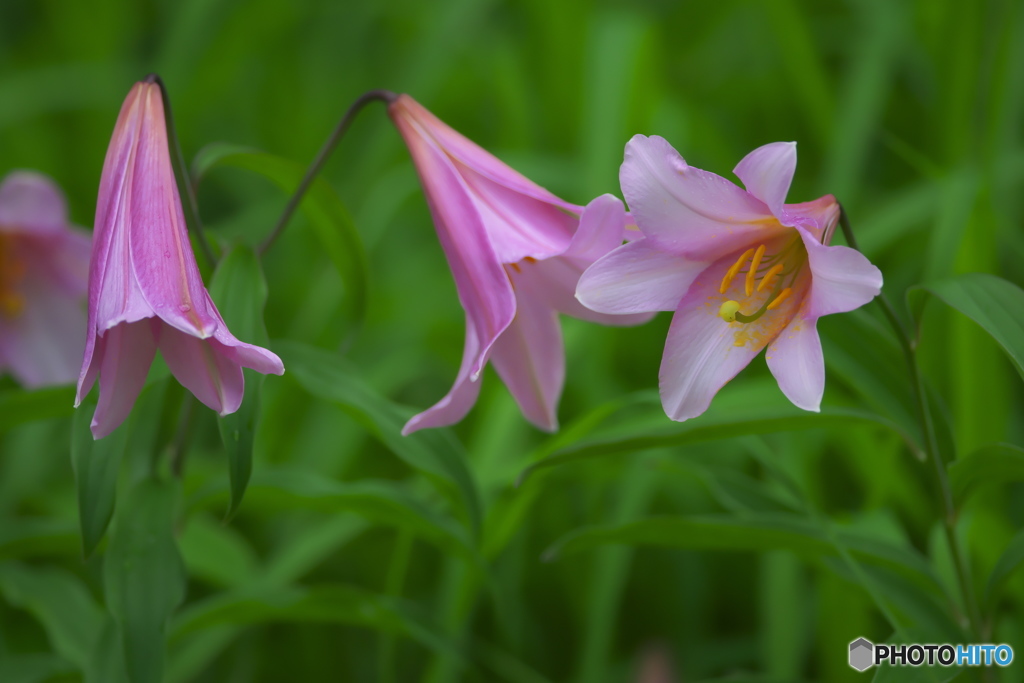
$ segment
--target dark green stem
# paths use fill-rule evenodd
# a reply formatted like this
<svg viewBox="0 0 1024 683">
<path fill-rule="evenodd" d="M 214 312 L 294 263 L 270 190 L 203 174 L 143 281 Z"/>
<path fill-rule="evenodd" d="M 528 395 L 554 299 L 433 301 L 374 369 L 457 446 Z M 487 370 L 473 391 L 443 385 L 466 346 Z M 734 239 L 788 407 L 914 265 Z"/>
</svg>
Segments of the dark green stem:
<svg viewBox="0 0 1024 683">
<path fill-rule="evenodd" d="M 981 617 L 976 596 L 968 577 L 967 565 L 955 534 L 957 512 L 946 470 L 938 445 L 934 424 L 929 408 L 924 384 L 916 357 L 916 346 L 907 328 L 899 318 L 884 292 L 876 298 L 896 334 L 907 362 L 912 388 L 915 398 L 917 415 L 925 442 L 926 455 L 933 462 L 943 507 L 943 526 L 953 559 L 959 587 L 965 603 L 970 629 L 974 637 L 980 638 Z M 840 224 L 849 247 L 860 251 L 845 209 L 840 208 Z"/>
<path fill-rule="evenodd" d="M 379 101 L 389 104 L 399 97 L 395 93 L 385 90 L 372 90 L 358 97 L 345 113 L 330 136 L 320 150 L 297 188 L 293 194 L 274 228 L 270 234 L 259 247 L 259 254 L 264 253 L 281 234 L 322 167 L 351 125 L 358 113 L 368 104 L 375 101 Z"/>
<path fill-rule="evenodd" d="M 156 84 L 160 87 L 163 104 L 166 126 L 173 167 L 178 187 L 183 189 L 186 199 L 183 203 L 186 215 L 186 221 L 200 246 L 201 251 L 210 268 L 216 265 L 217 259 L 210 243 L 206 238 L 199 216 L 198 208 L 193 184 L 190 179 L 179 138 L 176 131 L 170 100 L 166 87 L 161 78 L 155 74 L 151 74 L 147 77 L 146 82 Z"/>
</svg>

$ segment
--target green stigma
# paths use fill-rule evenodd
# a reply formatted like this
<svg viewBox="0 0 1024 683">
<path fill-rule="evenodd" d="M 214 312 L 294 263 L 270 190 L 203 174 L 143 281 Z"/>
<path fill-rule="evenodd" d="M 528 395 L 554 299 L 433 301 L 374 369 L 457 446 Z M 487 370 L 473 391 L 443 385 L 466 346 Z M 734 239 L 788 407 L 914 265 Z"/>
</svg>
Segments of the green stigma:
<svg viewBox="0 0 1024 683">
<path fill-rule="evenodd" d="M 736 321 L 736 315 L 740 308 L 739 302 L 732 300 L 726 300 L 721 306 L 719 312 L 719 316 L 725 321 L 730 323 Z"/>
</svg>

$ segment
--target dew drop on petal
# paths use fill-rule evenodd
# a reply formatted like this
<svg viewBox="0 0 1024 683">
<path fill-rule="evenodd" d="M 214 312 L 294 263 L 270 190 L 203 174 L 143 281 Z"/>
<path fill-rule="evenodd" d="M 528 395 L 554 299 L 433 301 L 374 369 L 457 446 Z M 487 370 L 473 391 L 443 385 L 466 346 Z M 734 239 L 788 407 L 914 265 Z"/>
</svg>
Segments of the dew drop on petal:
<svg viewBox="0 0 1024 683">
<path fill-rule="evenodd" d="M 177 307 L 181 313 L 188 313 L 191 309 L 190 305 L 186 304 L 181 304 Z"/>
</svg>

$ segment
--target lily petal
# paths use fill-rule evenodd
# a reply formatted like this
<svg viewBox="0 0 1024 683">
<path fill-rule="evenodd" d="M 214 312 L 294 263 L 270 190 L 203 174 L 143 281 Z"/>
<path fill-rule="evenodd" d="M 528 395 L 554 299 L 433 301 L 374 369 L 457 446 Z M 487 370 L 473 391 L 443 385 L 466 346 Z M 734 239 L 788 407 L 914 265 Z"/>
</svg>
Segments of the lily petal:
<svg viewBox="0 0 1024 683">
<path fill-rule="evenodd" d="M 463 165 L 499 184 L 519 194 L 560 207 L 572 213 L 579 213 L 580 207 L 566 202 L 514 170 L 473 142 L 450 127 L 408 95 L 402 93 L 389 107 L 390 116 L 401 129 L 400 120 L 404 120 L 404 125 L 415 122 L 421 134 L 434 140 L 436 144 Z"/>
<path fill-rule="evenodd" d="M 622 201 L 612 194 L 604 194 L 592 200 L 584 209 L 579 219 L 579 224 L 568 247 L 561 256 L 584 261 L 587 266 L 622 244 L 627 224 L 627 216 Z"/>
<path fill-rule="evenodd" d="M 549 306 L 528 296 L 519 296 L 516 317 L 494 345 L 490 360 L 515 399 L 525 417 L 540 429 L 552 432 L 558 429 L 557 407 L 564 383 L 565 367 L 562 335 L 557 313 Z"/>
<path fill-rule="evenodd" d="M 766 358 L 767 364 L 784 394 L 793 404 L 802 409 L 815 412 L 819 411 L 825 383 L 825 370 L 821 343 L 816 327 L 816 319 L 803 317 L 798 314 L 768 347 Z"/>
<path fill-rule="evenodd" d="M 697 276 L 708 267 L 707 263 L 689 260 L 661 250 L 644 238 L 619 247 L 594 263 L 582 274 L 576 289 L 576 297 L 587 308 L 604 313 L 617 314 L 675 310 Z"/>
<path fill-rule="evenodd" d="M 41 174 L 29 171 L 15 171 L 7 175 L 0 187 L 0 232 L 18 232 L 31 235 L 62 234 L 67 228 L 67 209 L 63 194 L 53 181 Z"/>
<path fill-rule="evenodd" d="M 229 357 L 224 346 L 215 339 L 200 339 L 179 330 L 164 322 L 160 330 L 159 347 L 162 355 L 173 375 L 184 387 L 188 389 L 205 405 L 223 416 L 235 412 L 241 404 L 244 391 L 244 379 L 241 367 Z"/>
<path fill-rule="evenodd" d="M 626 145 L 625 158 L 620 170 L 620 183 L 631 212 L 647 239 L 663 250 L 698 261 L 711 262 L 758 239 L 770 239 L 784 230 L 766 205 L 728 180 L 717 175 L 689 166 L 670 144 L 661 137 L 636 135 Z"/>
<path fill-rule="evenodd" d="M 478 377 L 486 361 L 486 355 L 494 341 L 511 322 L 515 314 L 515 297 L 507 276 L 491 245 L 480 215 L 452 161 L 406 118 L 397 116 L 393 118 L 409 148 L 423 186 L 438 236 L 454 277 L 460 300 L 467 313 L 467 352 L 471 326 L 476 350 L 469 368 L 470 378 Z"/>
<path fill-rule="evenodd" d="M 473 202 L 479 212 L 484 228 L 499 261 L 503 263 L 513 263 L 525 258 L 544 259 L 564 252 L 570 242 L 577 223 L 577 217 L 556 206 L 519 193 L 489 179 L 467 168 L 460 168 L 461 179 L 472 194 Z"/>
<path fill-rule="evenodd" d="M 723 276 L 735 259 L 732 255 L 718 261 L 699 275 L 679 304 L 669 330 L 659 376 L 660 392 L 664 409 L 671 419 L 681 421 L 698 416 L 706 410 L 715 394 L 756 356 L 792 319 L 803 298 L 803 287 L 776 309 L 767 312 L 756 321 L 744 324 L 739 322 L 727 323 L 719 315 L 720 306 L 727 300 L 741 300 L 742 285 L 737 281 L 723 294 L 719 290 Z"/>
<path fill-rule="evenodd" d="M 797 226 L 807 250 L 810 268 L 813 275 L 809 296 L 808 315 L 814 318 L 829 314 L 851 311 L 869 302 L 880 293 L 883 281 L 881 271 L 860 252 L 845 246 L 824 246 L 807 230 Z"/>
<path fill-rule="evenodd" d="M 779 221 L 788 226 L 801 226 L 810 232 L 821 243 L 827 245 L 838 222 L 841 207 L 833 195 L 826 195 L 813 201 L 795 204 L 785 204 Z"/>
<path fill-rule="evenodd" d="M 448 394 L 432 407 L 412 417 L 402 429 L 402 435 L 406 436 L 420 429 L 448 426 L 461 420 L 475 403 L 479 394 L 481 383 L 479 379 L 472 379 L 473 369 L 479 364 L 486 363 L 487 355 L 482 352 L 478 336 L 474 327 L 467 316 L 466 335 L 463 358 L 454 384 Z"/>
<path fill-rule="evenodd" d="M 155 356 L 157 345 L 154 327 L 158 322 L 146 320 L 133 323 L 122 323 L 106 331 L 97 344 L 97 356 L 100 360 L 99 374 L 100 394 L 91 425 L 91 429 L 95 440 L 105 437 L 127 418 L 135 401 L 142 389 L 150 366 Z"/>
<path fill-rule="evenodd" d="M 783 214 L 783 205 L 794 175 L 797 161 L 796 142 L 778 142 L 765 145 L 754 150 L 741 160 L 733 171 L 741 180 L 749 193 L 766 204 L 774 215 L 781 218 Z"/>
<path fill-rule="evenodd" d="M 0 353 L 21 385 L 28 388 L 73 383 L 78 375 L 86 333 L 86 316 L 79 299 L 68 296 L 60 282 L 54 281 L 38 262 L 33 262 L 20 286 L 21 295 L 27 300 L 24 309 L 16 315 L 5 317 L 0 325 Z"/>
<path fill-rule="evenodd" d="M 140 96 L 140 124 L 131 193 L 129 239 L 131 260 L 138 287 L 156 315 L 182 332 L 202 338 L 212 335 L 219 324 L 218 316 L 211 312 L 205 290 L 187 234 L 186 225 L 170 159 L 161 92 L 159 86 L 149 85 Z"/>
</svg>

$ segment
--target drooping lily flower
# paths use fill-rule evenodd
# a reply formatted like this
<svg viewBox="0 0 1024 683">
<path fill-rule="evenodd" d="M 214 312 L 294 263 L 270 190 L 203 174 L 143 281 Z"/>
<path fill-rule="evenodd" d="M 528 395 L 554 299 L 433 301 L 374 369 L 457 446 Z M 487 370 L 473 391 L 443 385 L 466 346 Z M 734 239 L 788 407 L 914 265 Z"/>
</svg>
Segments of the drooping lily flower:
<svg viewBox="0 0 1024 683">
<path fill-rule="evenodd" d="M 409 96 L 400 95 L 388 106 L 390 115 L 408 147 L 417 170 L 466 315 L 466 337 L 462 363 L 451 391 L 431 408 L 411 418 L 402 432 L 407 434 L 422 428 L 450 425 L 462 419 L 478 398 L 481 373 L 489 360 L 514 397 L 525 417 L 543 430 L 557 429 L 557 406 L 564 381 L 564 352 L 558 313 L 612 325 L 634 324 L 650 317 L 604 315 L 585 309 L 573 296 L 580 273 L 595 260 L 623 242 L 627 218 L 621 201 L 609 194 L 596 198 L 585 207 L 567 203 L 513 170 L 438 119 Z"/>
<path fill-rule="evenodd" d="M 107 435 L 126 418 L 143 386 L 158 347 L 172 374 L 204 404 L 223 415 L 237 411 L 243 396 L 243 366 L 265 374 L 283 374 L 281 359 L 266 349 L 240 342 L 230 333 L 203 284 L 188 237 L 182 207 L 171 164 L 161 90 L 157 83 L 137 82 L 122 106 L 105 159 L 100 185 L 89 274 L 89 318 L 85 354 L 79 378 L 76 405 L 81 402 L 99 376 L 100 396 L 91 427 L 95 439 Z"/>
<path fill-rule="evenodd" d="M 843 246 L 827 246 L 839 218 L 839 205 L 831 194 L 808 203 L 784 204 L 796 165 L 796 143 L 772 143 L 752 151 L 734 169 L 747 191 L 720 176 L 689 166 L 663 138 L 637 135 L 628 143 L 620 175 L 622 191 L 644 238 L 616 249 L 588 268 L 579 282 L 577 297 L 587 307 L 606 313 L 635 313 L 643 311 L 675 311 L 666 344 L 659 377 L 663 406 L 671 419 L 681 421 L 703 414 L 716 392 L 767 346 L 767 363 L 784 394 L 799 408 L 818 412 L 824 388 L 824 361 L 815 322 L 824 315 L 849 311 L 864 305 L 880 292 L 882 275 L 859 251 Z"/>
<path fill-rule="evenodd" d="M 86 316 L 82 303 L 86 294 L 90 239 L 87 233 L 69 227 L 64 197 L 59 188 L 47 176 L 27 171 L 17 171 L 9 174 L 0 185 L 0 368 L 8 369 L 27 388 L 70 383 L 76 379 L 86 331 Z"/>
</svg>

